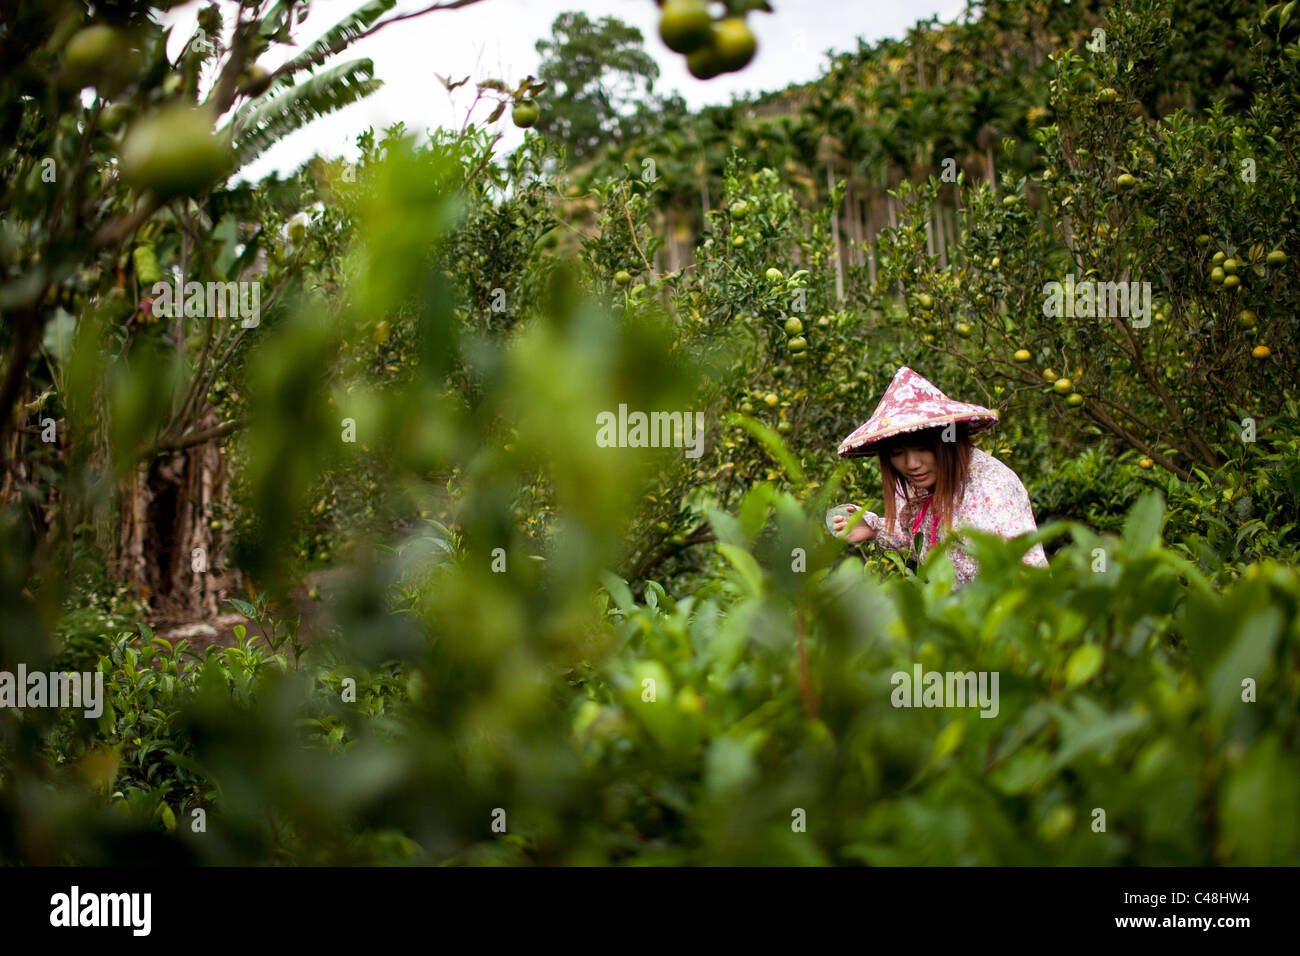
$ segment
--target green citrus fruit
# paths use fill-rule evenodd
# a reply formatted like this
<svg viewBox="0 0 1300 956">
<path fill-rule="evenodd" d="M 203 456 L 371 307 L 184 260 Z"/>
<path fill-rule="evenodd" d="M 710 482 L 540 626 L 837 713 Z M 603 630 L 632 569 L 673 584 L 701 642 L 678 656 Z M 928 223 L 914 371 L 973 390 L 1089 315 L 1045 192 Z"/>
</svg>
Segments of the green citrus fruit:
<svg viewBox="0 0 1300 956">
<path fill-rule="evenodd" d="M 1225 274 L 1229 275 L 1233 275 L 1237 273 L 1239 266 L 1239 262 L 1234 258 L 1228 257 L 1220 264 Z"/>
<path fill-rule="evenodd" d="M 626 270 L 618 270 L 614 276 L 614 281 L 621 286 L 627 286 L 631 281 L 631 274 Z"/>
<path fill-rule="evenodd" d="M 1043 370 L 1042 375 L 1043 379 L 1048 382 L 1051 383 L 1055 382 L 1058 377 L 1056 372 L 1049 368 Z"/>
<path fill-rule="evenodd" d="M 1284 250 L 1276 249 L 1269 252 L 1266 257 L 1266 263 L 1269 265 L 1281 265 L 1287 261 L 1287 255 Z"/>
<path fill-rule="evenodd" d="M 797 317 L 792 316 L 785 321 L 784 326 L 784 331 L 789 336 L 798 336 L 803 330 L 803 322 Z"/>
<path fill-rule="evenodd" d="M 776 407 L 779 403 L 779 396 L 774 392 L 769 392 L 764 396 L 763 401 L 770 407 Z"/>
<path fill-rule="evenodd" d="M 1020 362 L 1029 361 L 1031 357 L 1031 353 L 1026 349 L 1019 349 L 1014 353 L 1013 357 L 1015 361 Z"/>
<path fill-rule="evenodd" d="M 972 334 L 972 328 L 968 323 L 960 322 L 953 326 L 957 334 L 963 338 L 968 337 Z"/>
<path fill-rule="evenodd" d="M 1212 257 L 1211 262 L 1213 266 L 1218 266 L 1227 258 L 1226 254 L 1221 251 L 1217 251 Z"/>
<path fill-rule="evenodd" d="M 1083 396 L 1077 392 L 1071 392 L 1066 399 L 1067 406 L 1076 407 L 1081 405 L 1085 402 Z"/>
<path fill-rule="evenodd" d="M 1118 99 L 1118 92 L 1113 88 L 1107 87 L 1098 92 L 1098 97 L 1101 102 L 1112 103 Z"/>
<path fill-rule="evenodd" d="M 1197 246 L 1206 246 L 1211 242 L 1211 237 L 1207 234 L 1201 234 L 1196 237 Z"/>
<path fill-rule="evenodd" d="M 783 420 L 777 424 L 776 430 L 781 434 L 789 434 L 793 429 L 791 423 Z"/>
<path fill-rule="evenodd" d="M 732 237 L 732 243 L 733 247 L 740 247 L 745 245 L 746 241 L 744 234 L 738 234 Z"/>
<path fill-rule="evenodd" d="M 1226 275 L 1223 269 L 1216 265 L 1211 271 L 1209 276 L 1212 281 L 1218 283 L 1224 282 Z"/>
<path fill-rule="evenodd" d="M 110 77 L 114 63 L 126 53 L 126 41 L 121 31 L 103 24 L 86 27 L 73 35 L 64 49 L 63 58 L 65 76 L 71 85 L 80 88 L 91 85 L 97 85 Z"/>
<path fill-rule="evenodd" d="M 1235 275 L 1228 275 L 1223 280 L 1223 286 L 1228 289 L 1237 288 L 1240 284 L 1240 278 Z"/>
<path fill-rule="evenodd" d="M 729 213 L 732 218 L 739 219 L 743 219 L 748 215 L 749 209 L 748 203 L 744 200 L 738 200 L 729 205 Z"/>
<path fill-rule="evenodd" d="M 765 277 L 771 282 L 780 282 L 783 278 L 783 273 L 778 269 L 774 267 L 771 267 L 766 270 Z"/>
<path fill-rule="evenodd" d="M 512 108 L 512 120 L 518 128 L 531 128 L 537 121 L 541 113 L 533 100 L 521 100 Z"/>
<path fill-rule="evenodd" d="M 229 143 L 213 133 L 211 113 L 206 110 L 185 105 L 171 105 L 137 121 L 127 133 L 119 152 L 119 166 L 124 181 L 133 188 L 150 191 L 163 199 L 197 194 L 226 176 L 233 165 Z"/>
<path fill-rule="evenodd" d="M 133 114 L 133 109 L 128 103 L 113 103 L 106 107 L 100 114 L 100 122 L 103 128 L 110 132 L 115 132 L 124 127 Z"/>
<path fill-rule="evenodd" d="M 931 309 L 933 304 L 933 299 L 929 294 L 921 293 L 917 297 L 917 302 L 922 309 Z"/>
<path fill-rule="evenodd" d="M 754 407 L 751 402 L 746 401 L 741 404 L 739 410 L 744 414 L 749 415 L 753 413 Z"/>
<path fill-rule="evenodd" d="M 717 76 L 723 72 L 721 60 L 717 49 L 710 43 L 699 48 L 687 55 L 687 64 L 689 72 L 698 79 L 707 80 Z"/>
<path fill-rule="evenodd" d="M 1256 326 L 1257 322 L 1257 315 L 1252 310 L 1247 309 L 1240 311 L 1237 317 L 1237 324 L 1244 328 L 1252 328 Z"/>
<path fill-rule="evenodd" d="M 755 36 L 742 17 L 728 17 L 712 27 L 712 45 L 716 50 L 723 72 L 733 72 L 744 68 L 754 56 L 757 45 Z"/>
<path fill-rule="evenodd" d="M 1124 173 L 1115 178 L 1116 185 L 1123 189 L 1129 189 L 1136 185 L 1136 179 L 1130 173 Z"/>
<path fill-rule="evenodd" d="M 1062 377 L 1056 380 L 1053 385 L 1054 390 L 1062 395 L 1073 391 L 1073 385 L 1070 379 Z"/>
<path fill-rule="evenodd" d="M 807 348 L 807 344 L 806 339 L 800 335 L 789 339 L 787 344 L 790 351 L 795 353 L 802 352 Z"/>
<path fill-rule="evenodd" d="M 712 34 L 712 21 L 705 0 L 667 0 L 662 9 L 659 31 L 661 38 L 670 50 L 683 54 L 691 54 L 710 42 Z"/>
</svg>

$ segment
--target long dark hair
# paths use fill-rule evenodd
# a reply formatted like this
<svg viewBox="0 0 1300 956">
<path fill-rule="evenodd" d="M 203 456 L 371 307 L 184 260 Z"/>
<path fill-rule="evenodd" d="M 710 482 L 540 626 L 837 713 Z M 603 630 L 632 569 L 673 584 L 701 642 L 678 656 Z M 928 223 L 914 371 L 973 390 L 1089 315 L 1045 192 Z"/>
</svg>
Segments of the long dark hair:
<svg viewBox="0 0 1300 956">
<path fill-rule="evenodd" d="M 964 495 L 968 481 L 970 461 L 974 447 L 970 439 L 967 424 L 956 423 L 954 440 L 943 441 L 944 425 L 903 434 L 882 441 L 877 450 L 883 482 L 885 528 L 892 528 L 902 508 L 902 504 L 921 497 L 913 494 L 911 484 L 891 466 L 890 457 L 898 448 L 913 447 L 933 452 L 936 460 L 936 483 L 932 490 L 933 500 L 931 507 L 935 508 L 945 531 L 951 531 L 952 518 Z"/>
</svg>

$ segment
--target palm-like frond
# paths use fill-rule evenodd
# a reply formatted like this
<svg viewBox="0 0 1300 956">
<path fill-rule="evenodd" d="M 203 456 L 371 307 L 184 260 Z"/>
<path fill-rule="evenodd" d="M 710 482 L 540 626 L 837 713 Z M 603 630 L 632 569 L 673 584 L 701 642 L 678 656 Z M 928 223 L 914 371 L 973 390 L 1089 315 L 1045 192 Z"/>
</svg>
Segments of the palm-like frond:
<svg viewBox="0 0 1300 956">
<path fill-rule="evenodd" d="M 281 68 L 287 77 L 298 71 L 315 67 L 322 63 L 329 57 L 342 51 L 396 5 L 396 0 L 372 0 L 339 22 L 308 48 Z"/>
<path fill-rule="evenodd" d="M 227 128 L 232 130 L 237 166 L 242 167 L 279 140 L 315 119 L 339 109 L 368 95 L 380 87 L 383 82 L 373 77 L 373 62 L 366 57 L 337 65 L 307 78 L 290 89 L 269 97 L 262 97 L 238 111 Z"/>
</svg>

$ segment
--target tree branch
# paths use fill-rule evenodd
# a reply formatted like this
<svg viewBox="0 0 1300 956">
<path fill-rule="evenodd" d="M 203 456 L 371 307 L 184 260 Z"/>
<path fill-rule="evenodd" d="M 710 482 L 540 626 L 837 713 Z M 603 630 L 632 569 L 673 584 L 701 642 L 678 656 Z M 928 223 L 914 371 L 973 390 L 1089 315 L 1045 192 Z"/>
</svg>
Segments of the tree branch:
<svg viewBox="0 0 1300 956">
<path fill-rule="evenodd" d="M 162 439 L 146 450 L 140 457 L 146 460 L 164 451 L 178 451 L 224 437 L 248 425 L 248 419 L 237 419 L 215 426 L 197 431 L 172 439 Z"/>
<path fill-rule="evenodd" d="M 379 30 L 391 24 L 425 15 L 431 12 L 463 8 L 482 1 L 480 0 L 446 0 L 446 2 L 435 3 L 421 10 L 395 16 L 379 22 L 356 37 L 353 43 L 357 42 L 373 34 Z"/>
</svg>

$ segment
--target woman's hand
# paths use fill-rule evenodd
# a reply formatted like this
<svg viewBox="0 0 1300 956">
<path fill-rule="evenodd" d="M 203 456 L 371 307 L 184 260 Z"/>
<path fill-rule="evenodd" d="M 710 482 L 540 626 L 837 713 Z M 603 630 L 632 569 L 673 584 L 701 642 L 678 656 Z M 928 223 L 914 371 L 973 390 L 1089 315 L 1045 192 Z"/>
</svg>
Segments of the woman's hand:
<svg viewBox="0 0 1300 956">
<path fill-rule="evenodd" d="M 874 539 L 875 531 L 863 521 L 859 521 L 847 535 L 847 540 L 852 543 L 859 543 Z M 838 536 L 848 523 L 850 519 L 837 514 L 832 520 L 833 532 Z M 859 509 L 855 506 L 847 506 L 853 513 L 850 518 L 855 517 Z"/>
</svg>

